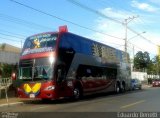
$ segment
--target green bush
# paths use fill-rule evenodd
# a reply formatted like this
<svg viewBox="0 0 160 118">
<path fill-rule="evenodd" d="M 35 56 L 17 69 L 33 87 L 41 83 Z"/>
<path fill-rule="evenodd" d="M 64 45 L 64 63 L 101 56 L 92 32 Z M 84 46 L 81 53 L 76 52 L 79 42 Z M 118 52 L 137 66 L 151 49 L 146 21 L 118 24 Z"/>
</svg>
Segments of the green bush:
<svg viewBox="0 0 160 118">
<path fill-rule="evenodd" d="M 14 71 L 16 71 L 15 65 L 7 64 L 0 64 L 0 74 L 2 78 L 4 78 L 11 77 L 11 73 Z"/>
</svg>

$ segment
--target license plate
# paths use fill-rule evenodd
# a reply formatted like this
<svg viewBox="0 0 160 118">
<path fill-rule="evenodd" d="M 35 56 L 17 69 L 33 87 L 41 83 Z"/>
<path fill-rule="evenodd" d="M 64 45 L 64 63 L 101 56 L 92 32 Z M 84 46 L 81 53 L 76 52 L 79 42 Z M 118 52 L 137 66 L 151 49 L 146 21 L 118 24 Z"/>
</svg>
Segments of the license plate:
<svg viewBox="0 0 160 118">
<path fill-rule="evenodd" d="M 30 94 L 30 98 L 35 98 L 35 95 L 34 94 Z"/>
</svg>

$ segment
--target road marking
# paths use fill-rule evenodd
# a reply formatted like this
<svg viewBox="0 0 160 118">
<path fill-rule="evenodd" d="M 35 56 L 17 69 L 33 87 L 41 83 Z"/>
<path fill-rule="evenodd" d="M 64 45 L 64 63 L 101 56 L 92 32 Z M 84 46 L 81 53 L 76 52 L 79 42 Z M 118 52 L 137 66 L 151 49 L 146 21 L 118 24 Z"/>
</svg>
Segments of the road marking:
<svg viewBox="0 0 160 118">
<path fill-rule="evenodd" d="M 127 105 L 122 106 L 121 109 L 122 109 L 136 105 L 142 103 L 146 101 L 144 100 L 140 100 L 142 101 L 138 101 Z"/>
<path fill-rule="evenodd" d="M 43 109 L 48 107 L 50 106 L 40 106 L 42 107 L 33 108 L 29 111 L 35 111 L 41 109 Z"/>
<path fill-rule="evenodd" d="M 22 102 L 16 102 L 12 103 L 0 104 L 0 107 L 11 106 L 22 104 L 24 103 Z"/>
</svg>

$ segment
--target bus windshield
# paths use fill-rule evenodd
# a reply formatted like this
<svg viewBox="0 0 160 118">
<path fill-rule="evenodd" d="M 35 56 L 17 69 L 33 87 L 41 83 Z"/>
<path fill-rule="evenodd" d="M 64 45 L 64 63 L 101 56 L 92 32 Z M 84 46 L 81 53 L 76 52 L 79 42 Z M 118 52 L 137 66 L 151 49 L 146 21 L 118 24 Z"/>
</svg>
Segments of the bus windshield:
<svg viewBox="0 0 160 118">
<path fill-rule="evenodd" d="M 33 36 L 27 38 L 24 44 L 22 52 L 22 55 L 30 54 L 34 53 L 45 52 L 53 51 L 55 46 L 56 40 L 58 36 L 58 34 L 53 34 L 50 33 L 46 34 L 41 34 Z"/>
<path fill-rule="evenodd" d="M 26 80 L 26 79 L 28 80 L 32 79 L 33 80 L 39 80 L 43 79 L 44 80 L 48 80 L 52 79 L 53 68 L 52 63 L 51 65 L 48 58 L 41 58 L 39 59 L 23 60 L 20 61 L 19 66 L 19 79 Z"/>
</svg>

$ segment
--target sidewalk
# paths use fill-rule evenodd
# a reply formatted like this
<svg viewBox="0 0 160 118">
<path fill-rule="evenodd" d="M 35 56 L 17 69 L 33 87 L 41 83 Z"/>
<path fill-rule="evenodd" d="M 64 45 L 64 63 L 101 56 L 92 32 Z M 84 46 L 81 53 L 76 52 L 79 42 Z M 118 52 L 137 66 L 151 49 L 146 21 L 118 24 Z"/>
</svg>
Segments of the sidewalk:
<svg viewBox="0 0 160 118">
<path fill-rule="evenodd" d="M 142 84 L 142 88 L 148 88 L 152 87 L 151 83 L 150 85 L 146 84 Z"/>
<path fill-rule="evenodd" d="M 30 99 L 25 99 L 19 98 L 15 95 L 15 91 L 11 90 L 10 89 L 7 93 L 8 99 L 6 99 L 6 95 L 5 91 L 2 91 L 2 95 L 0 99 L 0 107 L 8 106 L 7 107 L 9 106 L 23 104 L 23 103 L 28 101 Z"/>
<path fill-rule="evenodd" d="M 10 106 L 15 105 L 23 104 L 24 100 L 25 102 L 26 100 L 14 97 L 10 98 L 8 98 L 8 103 L 6 98 L 0 99 L 0 107 Z"/>
</svg>

